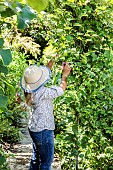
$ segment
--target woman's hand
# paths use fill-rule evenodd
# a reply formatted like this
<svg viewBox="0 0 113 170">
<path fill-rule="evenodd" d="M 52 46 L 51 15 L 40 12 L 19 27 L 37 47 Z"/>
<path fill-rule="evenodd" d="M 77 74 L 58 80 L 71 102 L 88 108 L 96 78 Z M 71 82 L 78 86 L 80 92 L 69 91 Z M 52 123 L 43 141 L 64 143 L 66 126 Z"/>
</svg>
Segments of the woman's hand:
<svg viewBox="0 0 113 170">
<path fill-rule="evenodd" d="M 60 86 L 63 90 L 64 92 L 66 90 L 67 86 L 67 78 L 71 71 L 71 68 L 69 64 L 67 62 L 66 64 L 63 68 L 62 80 L 61 81 Z"/>
<path fill-rule="evenodd" d="M 53 63 L 54 63 L 54 59 L 52 59 L 48 62 L 47 67 L 51 70 Z"/>
<path fill-rule="evenodd" d="M 63 68 L 63 73 L 62 77 L 67 77 L 70 73 L 71 72 L 71 68 L 69 64 L 67 62 L 66 64 Z"/>
<path fill-rule="evenodd" d="M 58 56 L 57 52 L 56 54 L 52 55 L 52 59 L 48 62 L 47 67 L 50 69 L 52 69 L 53 64 L 55 60 L 55 58 L 59 57 Z"/>
</svg>

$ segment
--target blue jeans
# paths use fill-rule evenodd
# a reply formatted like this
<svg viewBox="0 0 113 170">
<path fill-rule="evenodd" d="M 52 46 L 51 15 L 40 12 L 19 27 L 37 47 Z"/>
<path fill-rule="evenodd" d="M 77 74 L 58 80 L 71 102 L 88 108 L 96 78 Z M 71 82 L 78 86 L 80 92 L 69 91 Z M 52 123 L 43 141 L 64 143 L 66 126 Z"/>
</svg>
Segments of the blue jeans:
<svg viewBox="0 0 113 170">
<path fill-rule="evenodd" d="M 29 130 L 30 135 L 33 141 L 33 148 L 31 160 L 30 165 L 30 170 L 51 170 L 51 165 L 53 161 L 54 157 L 54 132 L 51 130 L 44 130 L 40 132 L 33 132 Z"/>
</svg>

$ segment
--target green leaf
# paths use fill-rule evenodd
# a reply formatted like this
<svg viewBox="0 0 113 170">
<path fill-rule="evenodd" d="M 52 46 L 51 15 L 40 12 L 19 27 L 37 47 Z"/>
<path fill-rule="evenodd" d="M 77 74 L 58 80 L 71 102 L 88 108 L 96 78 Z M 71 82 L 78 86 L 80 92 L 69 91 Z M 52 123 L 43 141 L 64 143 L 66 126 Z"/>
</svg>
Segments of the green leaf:
<svg viewBox="0 0 113 170">
<path fill-rule="evenodd" d="M 1 12 L 5 10 L 5 6 L 3 2 L 0 2 L 0 12 Z"/>
<path fill-rule="evenodd" d="M 36 13 L 32 10 L 30 10 L 32 9 L 27 6 L 25 6 L 22 10 L 22 12 L 20 12 L 20 16 L 23 17 L 24 20 L 31 20 L 35 18 L 37 18 L 37 17 Z"/>
<path fill-rule="evenodd" d="M 49 0 L 37 0 L 39 1 L 35 0 L 31 0 L 33 1 L 29 0 L 27 1 L 29 6 L 30 6 L 38 12 L 41 12 L 42 11 L 48 6 Z"/>
<path fill-rule="evenodd" d="M 8 84 L 8 87 L 12 95 L 13 94 L 15 93 L 15 88 L 10 84 Z"/>
<path fill-rule="evenodd" d="M 26 6 L 22 9 L 20 10 L 22 11 L 17 14 L 18 27 L 19 29 L 23 29 L 27 27 L 32 19 L 37 18 L 37 17 L 36 13 L 27 6 Z"/>
<path fill-rule="evenodd" d="M 0 95 L 0 107 L 2 107 L 2 108 L 7 106 L 8 96 L 4 96 Z"/>
<path fill-rule="evenodd" d="M 1 12 L 1 16 L 5 18 L 8 17 L 10 17 L 15 14 L 13 10 L 9 8 L 6 8 L 6 10 Z"/>
<path fill-rule="evenodd" d="M 4 65 L 8 65 L 12 60 L 12 58 L 11 51 L 9 49 L 3 50 L 5 49 L 0 49 L 0 54 L 2 57 L 4 64 Z"/>
<path fill-rule="evenodd" d="M 4 156 L 0 156 L 0 165 L 1 165 L 6 162 L 6 160 Z"/>
<path fill-rule="evenodd" d="M 4 81 L 8 87 L 12 95 L 13 94 L 15 93 L 15 89 L 12 85 L 5 81 Z"/>
<path fill-rule="evenodd" d="M 0 47 L 2 47 L 4 43 L 4 42 L 3 38 L 0 38 Z"/>
<path fill-rule="evenodd" d="M 69 41 L 72 41 L 73 39 L 73 37 L 69 35 L 65 38 Z"/>
<path fill-rule="evenodd" d="M 78 129 L 77 125 L 73 125 L 72 127 L 72 131 L 75 133 L 78 133 Z"/>
<path fill-rule="evenodd" d="M 0 72 L 5 73 L 3 74 L 8 74 L 8 68 L 5 66 L 0 64 Z"/>
<path fill-rule="evenodd" d="M 28 23 L 24 23 L 26 22 L 18 15 L 17 16 L 18 28 L 19 29 L 23 29 L 27 27 L 28 25 Z"/>
<path fill-rule="evenodd" d="M 0 95 L 3 95 L 3 91 L 1 89 L 0 91 Z"/>
<path fill-rule="evenodd" d="M 81 27 L 82 25 L 78 23 L 75 23 L 74 26 L 76 26 Z"/>
</svg>

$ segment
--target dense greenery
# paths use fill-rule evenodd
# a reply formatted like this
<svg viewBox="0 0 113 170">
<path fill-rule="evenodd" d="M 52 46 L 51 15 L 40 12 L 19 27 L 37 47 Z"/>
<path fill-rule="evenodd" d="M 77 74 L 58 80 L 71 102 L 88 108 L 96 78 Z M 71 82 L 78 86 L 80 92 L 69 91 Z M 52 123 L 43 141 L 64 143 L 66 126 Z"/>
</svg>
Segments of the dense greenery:
<svg viewBox="0 0 113 170">
<path fill-rule="evenodd" d="M 20 4 L 13 1 L 6 1 L 4 0 L 0 2 L 0 25 L 1 23 L 0 32 L 1 36 L 0 37 L 0 86 L 0 145 L 0 169 L 5 170 L 6 170 L 7 166 L 6 161 L 8 154 L 4 152 L 2 147 L 5 142 L 12 143 L 18 142 L 21 136 L 22 136 L 19 130 L 19 128 L 21 125 L 21 118 L 26 116 L 26 114 L 25 109 L 23 104 L 21 104 L 23 99 L 21 97 L 19 93 L 20 93 L 20 89 L 19 84 L 20 78 L 23 72 L 23 70 L 26 66 L 26 58 L 24 54 L 16 52 L 15 50 L 8 40 L 9 34 L 8 36 L 8 31 L 14 27 L 14 25 L 12 25 L 11 20 L 17 16 L 16 24 L 14 22 L 14 24 L 18 26 L 18 28 L 24 28 L 29 24 L 25 22 L 27 20 L 31 21 L 35 16 L 36 18 L 36 12 L 30 10 L 30 8 L 25 5 Z M 20 8 L 21 9 L 20 11 L 16 10 Z"/>
<path fill-rule="evenodd" d="M 9 74 L 5 75 L 1 73 L 2 84 L 1 88 L 3 89 L 4 95 L 9 96 L 8 104 L 7 108 L 1 110 L 1 119 L 0 126 L 2 130 L 3 140 L 7 139 L 8 140 L 14 139 L 15 142 L 14 136 L 18 135 L 19 131 L 13 128 L 19 126 L 18 117 L 24 116 L 24 109 L 16 99 L 16 91 L 23 97 L 18 84 L 23 71 L 27 64 L 31 64 L 35 63 L 40 64 L 44 64 L 53 56 L 57 53 L 58 57 L 56 58 L 56 62 L 53 68 L 52 81 L 53 84 L 59 84 L 61 77 L 60 67 L 63 61 L 69 62 L 72 66 L 72 71 L 70 76 L 68 79 L 68 88 L 63 97 L 59 98 L 55 101 L 55 114 L 56 128 L 55 132 L 56 138 L 56 152 L 58 152 L 61 159 L 62 169 L 67 170 L 82 169 L 89 169 L 93 170 L 97 169 L 104 170 L 109 170 L 113 169 L 112 164 L 113 160 L 113 100 L 113 41 L 112 35 L 113 29 L 113 13 L 112 15 L 113 5 L 112 1 L 81 0 L 77 1 L 71 0 L 57 0 L 47 8 L 45 12 L 38 13 L 38 18 L 33 14 L 35 18 L 27 28 L 21 27 L 25 30 L 19 30 L 15 25 L 16 21 L 14 16 L 10 22 L 10 18 L 5 18 L 6 26 L 2 28 L 1 32 L 4 37 L 8 34 L 10 36 L 4 39 L 6 45 L 12 49 L 13 62 L 9 63 Z M 3 47 L 2 39 L 0 40 L 1 47 Z M 2 57 L 2 63 L 6 57 Z M 8 130 L 8 135 L 6 135 L 6 130 Z M 9 22 L 11 27 L 8 29 Z M 14 131 L 14 135 L 10 131 Z"/>
</svg>

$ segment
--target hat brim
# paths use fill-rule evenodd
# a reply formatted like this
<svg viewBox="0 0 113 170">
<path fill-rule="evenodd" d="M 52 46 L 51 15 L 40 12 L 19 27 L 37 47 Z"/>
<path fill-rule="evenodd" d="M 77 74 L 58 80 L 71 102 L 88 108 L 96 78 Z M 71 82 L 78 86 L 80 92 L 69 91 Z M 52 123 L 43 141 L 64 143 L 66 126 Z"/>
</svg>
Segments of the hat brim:
<svg viewBox="0 0 113 170">
<path fill-rule="evenodd" d="M 50 78 L 50 76 L 51 72 L 49 68 L 45 66 L 40 66 L 40 68 L 42 71 L 42 75 L 39 81 L 33 84 L 27 84 L 24 79 L 24 77 L 21 78 L 20 83 L 21 88 L 25 91 L 31 93 L 36 91 L 42 86 L 46 83 L 47 83 L 47 82 Z"/>
</svg>

